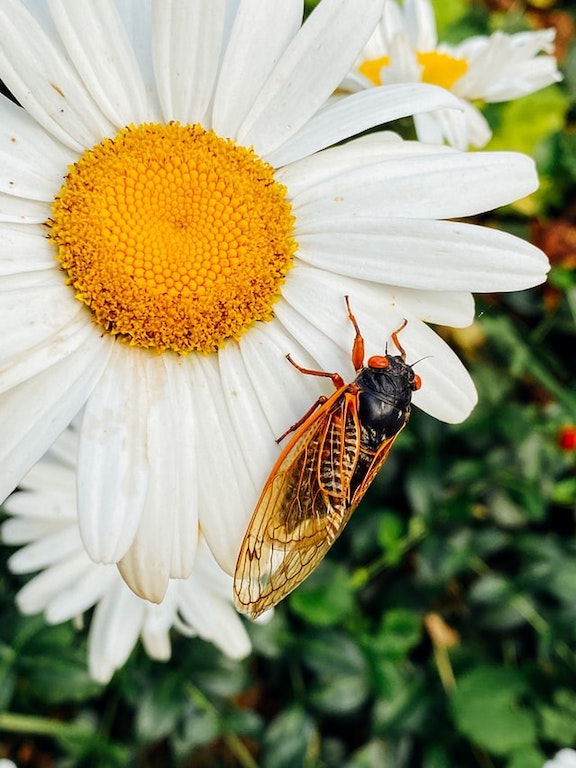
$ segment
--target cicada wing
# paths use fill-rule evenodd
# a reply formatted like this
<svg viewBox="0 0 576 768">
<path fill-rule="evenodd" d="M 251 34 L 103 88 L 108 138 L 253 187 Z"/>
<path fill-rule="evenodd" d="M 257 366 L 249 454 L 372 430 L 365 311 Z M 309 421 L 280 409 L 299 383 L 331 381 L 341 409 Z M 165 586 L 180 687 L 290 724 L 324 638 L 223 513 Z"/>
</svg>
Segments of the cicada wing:
<svg viewBox="0 0 576 768">
<path fill-rule="evenodd" d="M 254 512 L 239 553 L 234 582 L 235 599 L 238 610 L 255 617 L 276 604 L 300 584 L 320 562 L 348 520 L 353 510 L 350 504 L 350 483 L 358 460 L 360 441 L 356 394 L 346 391 L 336 393 L 302 425 L 280 456 L 267 482 Z"/>
</svg>

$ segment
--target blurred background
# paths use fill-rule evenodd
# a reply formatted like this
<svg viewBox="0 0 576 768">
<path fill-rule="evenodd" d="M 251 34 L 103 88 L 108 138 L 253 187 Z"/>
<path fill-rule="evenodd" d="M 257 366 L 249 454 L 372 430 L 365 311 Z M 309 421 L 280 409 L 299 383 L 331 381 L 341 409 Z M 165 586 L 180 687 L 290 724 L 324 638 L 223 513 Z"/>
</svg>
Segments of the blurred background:
<svg viewBox="0 0 576 768">
<path fill-rule="evenodd" d="M 547 252 L 553 268 L 546 286 L 516 294 L 477 297 L 477 319 L 469 329 L 441 331 L 466 364 L 477 386 L 480 402 L 467 422 L 451 427 L 416 411 L 348 527 L 316 572 L 277 609 L 269 624 L 247 626 L 253 645 L 252 656 L 234 662 L 203 641 L 174 636 L 172 659 L 166 663 L 152 662 L 139 646 L 107 687 L 91 681 L 86 668 L 86 632 L 69 623 L 47 627 L 42 617 L 21 617 L 13 600 L 24 579 L 10 575 L 5 564 L 14 548 L 0 546 L 0 757 L 9 757 L 21 768 L 126 767 L 333 768 L 538 768 L 560 748 L 576 746 L 576 13 L 571 2 L 495 0 L 439 0 L 435 3 L 440 38 L 454 43 L 472 35 L 554 27 L 562 82 L 510 103 L 489 105 L 483 110 L 495 134 L 487 149 L 519 150 L 535 158 L 542 183 L 538 193 L 478 220 L 533 241 Z"/>
</svg>

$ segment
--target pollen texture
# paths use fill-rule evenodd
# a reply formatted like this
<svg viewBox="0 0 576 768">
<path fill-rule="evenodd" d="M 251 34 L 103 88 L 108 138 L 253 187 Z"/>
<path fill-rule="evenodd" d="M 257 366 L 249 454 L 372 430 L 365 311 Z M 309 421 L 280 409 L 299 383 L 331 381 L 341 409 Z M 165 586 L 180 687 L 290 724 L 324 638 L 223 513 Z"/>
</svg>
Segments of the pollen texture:
<svg viewBox="0 0 576 768">
<path fill-rule="evenodd" d="M 227 338 L 238 338 L 256 320 L 269 320 L 297 245 L 292 235 L 294 220 L 284 187 L 275 181 L 272 168 L 251 151 L 198 126 L 172 123 L 130 126 L 86 152 L 70 170 L 54 203 L 49 236 L 57 247 L 57 257 L 75 296 L 91 310 L 95 322 L 108 332 L 133 345 L 183 353 L 216 351 Z"/>
</svg>

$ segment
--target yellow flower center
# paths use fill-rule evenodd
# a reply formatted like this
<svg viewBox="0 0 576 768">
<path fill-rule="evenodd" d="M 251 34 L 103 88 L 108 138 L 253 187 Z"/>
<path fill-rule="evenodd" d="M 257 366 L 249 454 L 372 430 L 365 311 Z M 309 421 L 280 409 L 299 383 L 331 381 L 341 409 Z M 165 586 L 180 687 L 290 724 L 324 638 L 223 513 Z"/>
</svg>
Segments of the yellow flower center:
<svg viewBox="0 0 576 768">
<path fill-rule="evenodd" d="M 468 62 L 464 59 L 454 57 L 445 52 L 435 51 L 417 52 L 417 60 L 421 68 L 421 82 L 440 86 L 449 90 L 466 72 L 468 68 Z M 360 65 L 359 72 L 376 85 L 382 85 L 385 81 L 382 77 L 382 69 L 390 65 L 390 59 L 387 55 L 375 59 L 367 60 Z"/>
<path fill-rule="evenodd" d="M 272 168 L 251 151 L 198 126 L 172 123 L 131 126 L 89 150 L 72 167 L 54 203 L 49 236 L 58 247 L 57 257 L 76 296 L 90 308 L 95 321 L 106 331 L 136 346 L 187 353 L 194 350 L 208 352 L 217 350 L 227 338 L 238 338 L 256 320 L 269 320 L 297 245 L 292 235 L 294 220 L 284 187 L 275 181 Z"/>
</svg>

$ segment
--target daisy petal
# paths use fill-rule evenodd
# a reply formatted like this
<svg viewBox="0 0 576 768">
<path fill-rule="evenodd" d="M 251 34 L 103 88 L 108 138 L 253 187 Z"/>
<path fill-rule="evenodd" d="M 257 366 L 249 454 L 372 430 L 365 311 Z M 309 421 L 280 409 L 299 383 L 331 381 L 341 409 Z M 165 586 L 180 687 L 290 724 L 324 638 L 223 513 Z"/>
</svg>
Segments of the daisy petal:
<svg viewBox="0 0 576 768">
<path fill-rule="evenodd" d="M 47 570 L 42 572 L 29 581 L 18 593 L 16 599 L 19 610 L 26 615 L 31 615 L 45 610 L 48 604 L 71 584 L 75 583 L 85 572 L 87 563 L 84 552 L 78 552 L 74 557 L 61 562 Z"/>
<path fill-rule="evenodd" d="M 210 4 L 202 0 L 153 0 L 152 9 L 153 48 L 154 64 L 158 93 L 165 121 L 175 120 L 184 123 L 200 123 L 204 117 L 211 101 L 218 71 L 223 37 L 226 8 L 226 0 L 211 0 Z"/>
<path fill-rule="evenodd" d="M 112 569 L 90 562 L 83 551 L 85 566 L 82 572 L 65 587 L 55 594 L 46 607 L 44 613 L 48 623 L 57 624 L 77 617 L 97 603 L 114 585 L 116 575 Z"/>
<path fill-rule="evenodd" d="M 238 8 L 220 72 L 214 100 L 212 126 L 219 135 L 233 138 L 260 89 L 287 46 L 300 27 L 303 13 L 303 0 L 277 0 L 273 3 L 263 3 L 259 0 L 244 0 Z"/>
<path fill-rule="evenodd" d="M 460 101 L 443 88 L 416 83 L 395 85 L 367 90 L 339 99 L 322 109 L 280 147 L 266 156 L 266 160 L 276 167 L 292 162 L 368 129 L 418 112 L 425 112 L 453 106 L 455 111 L 460 110 Z"/>
<path fill-rule="evenodd" d="M 88 661 L 91 678 L 106 684 L 113 675 L 114 671 L 125 663 L 136 644 L 144 618 L 145 604 L 134 595 L 130 591 L 124 584 L 120 583 L 111 588 L 97 606 L 91 623 L 88 641 Z"/>
<path fill-rule="evenodd" d="M 273 433 L 277 437 L 285 432 L 305 411 L 316 399 L 328 389 L 326 382 L 316 377 L 304 376 L 286 361 L 288 352 L 299 365 L 314 367 L 316 361 L 305 352 L 304 345 L 300 346 L 297 340 L 286 334 L 281 324 L 272 322 L 265 330 L 255 326 L 252 333 L 241 338 L 240 346 L 245 365 Z"/>
<path fill-rule="evenodd" d="M 143 3 L 142 0 L 123 0 L 118 5 L 118 11 L 121 16 L 125 30 L 128 35 L 131 48 L 137 60 L 139 72 L 143 80 L 148 102 L 148 120 L 158 123 L 161 119 L 161 111 L 155 84 L 155 79 L 151 46 L 152 32 L 152 10 L 150 2 Z"/>
<path fill-rule="evenodd" d="M 0 448 L 0 463 L 2 470 L 0 481 L 0 499 L 4 500 L 30 468 L 45 452 L 81 408 L 106 364 L 110 345 L 87 343 L 53 366 L 0 396 L 0 434 L 4 435 Z"/>
<path fill-rule="evenodd" d="M 275 306 L 275 315 L 284 328 L 308 353 L 320 370 L 336 371 L 342 363 L 342 349 L 335 342 L 319 329 L 303 314 L 298 311 L 282 297 Z M 294 272 L 296 276 L 302 267 L 298 267 L 298 271 L 294 270 L 288 279 L 292 279 Z"/>
<path fill-rule="evenodd" d="M 351 66 L 359 50 L 374 28 L 382 10 L 382 0 L 324 0 L 315 9 L 288 47 L 264 85 L 238 132 L 237 140 L 246 145 L 252 145 L 258 154 L 266 156 L 285 142 L 324 104 Z"/>
<path fill-rule="evenodd" d="M 198 535 L 196 466 L 196 447 L 194 437 L 189 428 L 195 421 L 190 387 L 185 387 L 181 372 L 170 370 L 170 359 L 156 358 L 150 360 L 147 369 L 148 390 L 159 393 L 149 407 L 147 422 L 147 449 L 150 468 L 146 501 L 135 538 L 127 553 L 118 564 L 123 578 L 133 591 L 141 597 L 156 603 L 164 598 L 169 578 L 187 578 L 193 569 Z M 171 488 L 171 497 L 166 499 L 166 488 Z"/>
<path fill-rule="evenodd" d="M 238 616 L 230 604 L 220 600 L 214 600 L 204 584 L 197 583 L 193 596 L 190 590 L 183 591 L 180 605 L 180 609 L 183 619 L 192 626 L 197 634 L 204 639 L 214 642 L 224 652 L 232 658 L 243 658 L 251 651 L 250 641 L 244 628 Z"/>
<path fill-rule="evenodd" d="M 50 217 L 51 209 L 49 203 L 16 197 L 8 194 L 0 193 L 0 222 L 9 222 L 27 224 L 43 223 Z"/>
<path fill-rule="evenodd" d="M 219 366 L 222 379 L 222 389 L 228 405 L 229 414 L 250 475 L 256 488 L 262 487 L 266 479 L 268 469 L 277 455 L 274 444 L 275 437 L 262 409 L 262 405 L 253 387 L 241 354 L 239 346 L 235 343 L 230 343 L 219 353 Z"/>
<path fill-rule="evenodd" d="M 192 370 L 198 417 L 198 443 L 200 447 L 198 483 L 200 498 L 200 522 L 202 531 L 217 562 L 227 573 L 233 573 L 239 548 L 248 520 L 257 497 L 257 491 L 246 468 L 246 463 L 231 423 L 217 367 L 217 361 L 210 357 L 200 357 L 195 360 Z M 214 493 L 216 487 L 219 493 Z"/>
<path fill-rule="evenodd" d="M 368 218 L 335 219 L 318 228 L 325 230 L 299 236 L 299 259 L 318 268 L 367 280 L 418 289 L 483 292 L 520 290 L 543 282 L 548 268 L 548 261 L 540 249 L 505 232 L 458 222 L 419 220 L 412 220 L 411 228 L 407 228 L 405 219 L 382 219 Z M 338 243 L 338 250 L 334 250 L 335 239 Z M 405 255 L 412 254 L 409 261 Z"/>
<path fill-rule="evenodd" d="M 419 146 L 415 144 L 413 157 L 374 164 L 348 172 L 331 180 L 314 186 L 294 199 L 294 208 L 302 225 L 306 226 L 311 218 L 360 216 L 402 216 L 408 218 L 455 218 L 469 216 L 506 204 L 535 190 L 538 185 L 533 159 L 514 153 L 446 153 L 417 155 Z M 416 187 L 419 194 L 413 194 Z"/>
<path fill-rule="evenodd" d="M 23 547 L 11 556 L 9 566 L 12 573 L 29 573 L 40 570 L 63 560 L 78 551 L 80 543 L 78 531 L 73 528 L 69 528 L 64 531 L 59 530 Z"/>
<path fill-rule="evenodd" d="M 148 115 L 146 94 L 136 59 L 115 2 L 111 0 L 91 0 L 81 3 L 73 3 L 51 0 L 50 5 L 52 16 L 67 51 L 86 87 L 102 111 L 117 128 L 133 123 L 145 121 Z"/>
<path fill-rule="evenodd" d="M 0 69 L 4 82 L 20 103 L 51 135 L 76 152 L 97 144 L 104 136 L 112 135 L 116 132 L 95 104 L 65 56 L 36 21 L 17 0 L 4 0 L 0 6 Z"/>
<path fill-rule="evenodd" d="M 75 154 L 40 128 L 25 111 L 6 98 L 1 98 L 0 103 L 0 167 L 2 171 L 0 178 L 0 191 L 8 194 L 30 199 L 51 202 L 60 188 L 68 165 L 75 161 Z"/>
<path fill-rule="evenodd" d="M 40 312 L 28 320 L 20 330 L 20 335 L 16 332 L 10 336 L 3 336 L 7 343 L 2 345 L 2 361 L 5 371 L 0 377 L 0 393 L 5 392 L 46 370 L 50 369 L 58 362 L 73 354 L 85 344 L 96 344 L 94 329 L 86 322 L 82 312 L 74 312 L 77 308 L 65 301 L 62 306 L 62 313 L 54 313 L 53 322 L 61 321 L 60 326 L 52 328 L 50 322 L 42 323 L 42 316 Z M 44 297 L 60 295 L 58 289 L 51 293 L 46 287 L 42 293 Z M 3 315 L 9 307 L 10 302 L 0 301 Z M 13 318 L 17 321 L 19 314 L 14 307 Z M 27 296 L 36 296 L 35 292 L 29 291 Z M 38 301 L 39 309 L 43 309 L 42 302 Z M 22 290 L 20 297 L 27 294 Z M 0 300 L 5 298 L 0 294 Z M 20 339 L 20 344 L 15 343 Z"/>
<path fill-rule="evenodd" d="M 115 562 L 124 556 L 132 542 L 139 524 L 148 488 L 149 464 L 146 447 L 146 420 L 143 416 L 148 408 L 144 352 L 138 355 L 126 355 L 122 343 L 110 344 L 113 349 L 105 374 L 96 385 L 86 405 L 81 431 L 78 462 L 79 521 L 82 540 L 89 555 L 96 562 Z"/>
<path fill-rule="evenodd" d="M 54 271 L 54 248 L 45 236 L 45 227 L 31 224 L 14 224 L 2 223 L 0 227 L 0 275 L 4 276 L 19 273 L 47 270 Z M 69 290 L 66 290 L 67 298 L 70 299 Z M 65 304 L 73 304 L 74 302 L 67 300 Z M 60 278 L 60 287 L 64 287 Z"/>
</svg>

